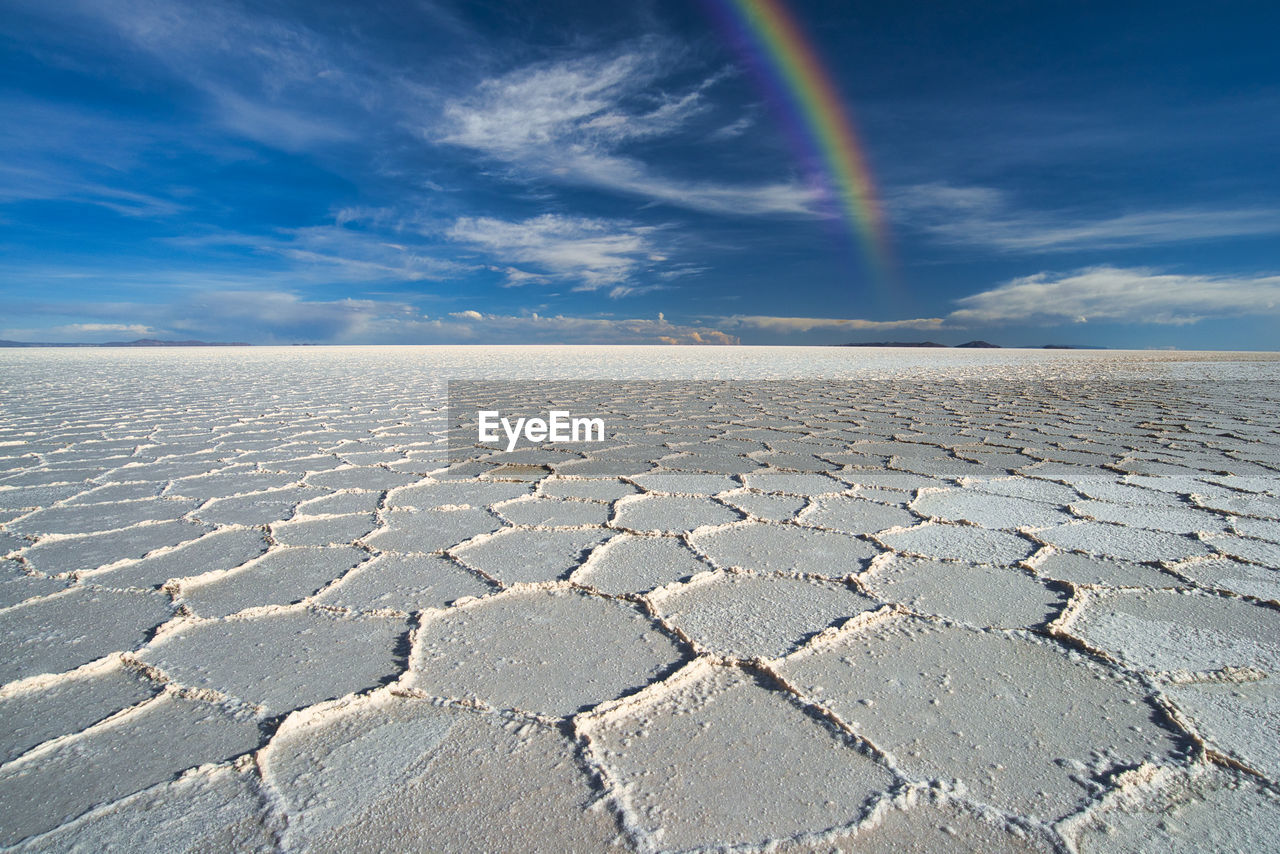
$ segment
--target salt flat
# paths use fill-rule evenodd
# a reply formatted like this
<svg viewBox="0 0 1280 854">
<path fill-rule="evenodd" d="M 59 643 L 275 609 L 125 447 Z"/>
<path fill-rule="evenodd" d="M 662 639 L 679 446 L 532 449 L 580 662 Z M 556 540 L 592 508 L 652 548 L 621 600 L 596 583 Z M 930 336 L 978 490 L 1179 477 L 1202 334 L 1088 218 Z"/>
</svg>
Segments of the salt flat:
<svg viewBox="0 0 1280 854">
<path fill-rule="evenodd" d="M 306 348 L 0 351 L 0 846 L 17 850 L 428 850 L 1277 851 L 1280 847 L 1280 357 L 1270 354 L 801 348 Z M 448 441 L 447 382 L 548 389 L 612 425 L 609 443 L 513 450 Z"/>
</svg>

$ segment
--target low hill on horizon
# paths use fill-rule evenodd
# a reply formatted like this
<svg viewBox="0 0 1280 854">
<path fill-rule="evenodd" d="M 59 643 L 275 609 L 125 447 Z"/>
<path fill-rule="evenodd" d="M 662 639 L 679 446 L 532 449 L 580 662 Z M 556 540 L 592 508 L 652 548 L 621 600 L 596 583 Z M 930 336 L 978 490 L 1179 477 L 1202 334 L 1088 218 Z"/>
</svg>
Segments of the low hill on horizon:
<svg viewBox="0 0 1280 854">
<path fill-rule="evenodd" d="M 844 347 L 887 347 L 910 348 L 1003 349 L 1003 345 L 995 344 L 981 340 L 975 340 L 957 345 L 946 345 L 930 341 L 918 342 L 852 342 L 844 344 L 834 345 Z M 1023 345 L 1014 349 L 1070 349 L 1097 350 L 1110 349 L 1104 346 L 1092 345 L 1046 344 L 1042 345 Z"/>
<path fill-rule="evenodd" d="M 76 342 L 64 343 L 42 342 L 22 342 L 7 340 L 0 340 L 0 347 L 21 348 L 55 347 L 60 348 L 133 347 L 184 347 L 207 346 L 252 346 L 245 342 L 207 342 L 195 340 L 173 341 L 167 341 L 156 339 L 138 339 L 130 342 L 112 342 L 98 343 Z"/>
</svg>

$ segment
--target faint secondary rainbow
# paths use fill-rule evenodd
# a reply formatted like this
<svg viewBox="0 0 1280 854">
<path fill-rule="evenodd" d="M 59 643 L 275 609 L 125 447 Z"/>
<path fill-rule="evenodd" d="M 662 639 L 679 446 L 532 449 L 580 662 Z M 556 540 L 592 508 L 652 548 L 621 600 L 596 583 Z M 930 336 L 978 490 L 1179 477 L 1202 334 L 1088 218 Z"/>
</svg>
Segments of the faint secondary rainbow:
<svg viewBox="0 0 1280 854">
<path fill-rule="evenodd" d="M 889 265 L 889 246 L 875 185 L 851 117 L 812 45 L 807 41 L 793 17 L 779 0 L 713 0 L 713 4 L 728 12 L 740 43 L 757 73 L 772 79 L 771 86 L 795 115 L 804 133 L 797 135 L 812 148 L 823 163 L 835 198 L 847 223 L 862 246 L 879 284 L 885 281 Z"/>
</svg>

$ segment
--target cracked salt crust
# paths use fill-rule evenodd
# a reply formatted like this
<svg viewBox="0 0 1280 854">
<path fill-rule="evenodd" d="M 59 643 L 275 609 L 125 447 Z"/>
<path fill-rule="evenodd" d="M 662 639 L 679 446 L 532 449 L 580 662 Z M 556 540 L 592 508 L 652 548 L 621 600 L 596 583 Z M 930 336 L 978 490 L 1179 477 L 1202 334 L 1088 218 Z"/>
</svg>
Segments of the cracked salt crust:
<svg viewBox="0 0 1280 854">
<path fill-rule="evenodd" d="M 667 589 L 649 597 L 659 615 L 699 646 L 716 655 L 744 659 L 772 659 L 786 654 L 808 637 L 875 607 L 876 603 L 860 593 L 842 585 L 787 577 L 772 577 L 720 572 L 703 576 L 688 584 Z"/>
<path fill-rule="evenodd" d="M 145 558 L 100 571 L 88 571 L 80 574 L 80 580 L 112 588 L 154 588 L 162 586 L 169 580 L 234 569 L 245 565 L 267 551 L 270 545 L 263 531 L 254 528 L 228 527 L 212 532 L 169 549 L 157 551 Z"/>
<path fill-rule="evenodd" d="M 1168 685 L 1161 692 L 1210 746 L 1256 772 L 1274 780 L 1280 773 L 1280 744 L 1275 736 L 1280 730 L 1280 684 L 1269 678 L 1254 681 L 1190 682 Z"/>
<path fill-rule="evenodd" d="M 795 518 L 796 514 L 808 505 L 808 499 L 799 496 L 743 492 L 721 493 L 720 500 L 750 516 L 767 521 L 789 521 Z"/>
<path fill-rule="evenodd" d="M 373 845 L 386 850 L 505 850 L 515 847 L 531 850 L 595 851 L 623 845 L 616 818 L 596 803 L 599 798 L 579 762 L 574 743 L 553 727 L 404 697 L 380 696 L 361 703 L 336 706 L 292 717 L 262 756 L 264 775 L 280 793 L 288 823 L 284 847 L 324 851 L 363 850 Z M 369 828 L 377 827 L 376 840 L 370 837 Z"/>
<path fill-rule="evenodd" d="M 451 349 L 269 351 L 228 353 L 0 352 L 0 369 L 23 372 L 0 402 L 0 628 L 9 670 L 0 677 L 0 829 L 21 850 L 124 848 L 275 850 L 361 848 L 645 850 L 737 844 L 752 850 L 1273 850 L 1280 762 L 1274 749 L 1280 466 L 1275 361 L 1209 354 L 673 349 L 655 366 L 651 350 Z M 645 410 L 654 428 L 608 446 L 451 459 L 446 443 L 443 378 L 559 377 L 561 392 L 583 397 L 573 378 L 599 376 L 604 353 L 615 381 L 591 387 L 611 426 Z M 699 375 L 786 381 L 699 385 Z M 626 376 L 693 380 L 629 386 Z M 87 395 L 83 375 L 113 378 Z"/>
<path fill-rule="evenodd" d="M 476 536 L 496 532 L 503 526 L 501 520 L 487 510 L 466 506 L 453 509 L 408 510 L 391 510 L 383 514 L 383 525 L 364 539 L 368 544 L 380 550 L 413 553 L 425 553 L 438 552 Z"/>
<path fill-rule="evenodd" d="M 408 629 L 403 619 L 387 617 L 344 618 L 339 615 L 301 610 L 268 609 L 252 616 L 215 621 L 205 620 L 175 626 L 139 652 L 139 658 L 182 685 L 216 692 L 254 706 L 280 713 L 373 687 L 397 676 L 403 669 L 402 653 L 398 652 Z"/>
<path fill-rule="evenodd" d="M 1216 670 L 1226 667 L 1255 667 L 1271 673 L 1280 670 L 1280 610 L 1234 598 L 1175 591 L 1122 590 L 1092 593 L 1081 597 L 1063 623 L 1063 630 L 1114 656 L 1134 668 L 1151 672 Z"/>
<path fill-rule="evenodd" d="M 746 487 L 768 493 L 780 493 L 810 497 L 845 492 L 850 488 L 848 484 L 835 478 L 820 474 L 804 474 L 762 471 L 748 474 L 743 477 Z"/>
<path fill-rule="evenodd" d="M 920 557 L 978 563 L 1012 564 L 1031 555 L 1035 549 L 1032 542 L 1015 534 L 968 525 L 926 523 L 909 529 L 889 531 L 876 538 L 891 549 Z"/>
<path fill-rule="evenodd" d="M 327 548 L 295 547 L 275 548 L 264 555 L 230 572 L 219 572 L 177 583 L 174 587 L 175 596 L 199 617 L 222 617 L 265 605 L 287 605 L 302 601 L 314 595 L 368 559 L 370 555 L 359 549 L 347 545 Z"/>
<path fill-rule="evenodd" d="M 1176 572 L 1192 579 L 1204 587 L 1220 589 L 1280 604 L 1280 569 L 1246 563 L 1227 558 L 1212 558 L 1185 562 L 1176 565 Z"/>
<path fill-rule="evenodd" d="M 1056 851 L 1050 835 L 1018 825 L 998 816 L 987 815 L 955 799 L 906 798 L 906 805 L 883 810 L 872 822 L 852 832 L 830 835 L 819 840 L 800 843 L 783 843 L 777 847 L 778 854 L 829 854 L 833 851 L 855 851 L 861 854 L 933 854 L 946 851 L 971 851 L 986 854 L 1049 854 Z"/>
<path fill-rule="evenodd" d="M 704 526 L 730 523 L 744 518 L 741 513 L 724 504 L 709 498 L 672 495 L 645 495 L 619 500 L 612 523 L 614 527 L 640 532 L 665 533 L 678 533 L 691 531 Z"/>
<path fill-rule="evenodd" d="M 916 524 L 920 518 L 906 509 L 890 506 L 860 497 L 819 498 L 812 503 L 797 517 L 802 523 L 847 532 L 868 534 Z"/>
<path fill-rule="evenodd" d="M 0 767 L 0 815 L 7 817 L 0 827 L 0 845 L 10 845 L 31 835 L 46 832 L 100 804 L 124 797 L 168 779 L 194 765 L 228 760 L 258 747 L 263 739 L 257 721 L 242 715 L 234 715 L 215 704 L 165 693 L 127 715 L 122 715 Z"/>
<path fill-rule="evenodd" d="M 738 844 L 756 844 L 858 822 L 867 813 L 875 796 L 893 786 L 893 776 L 832 723 L 810 717 L 793 697 L 764 687 L 749 673 L 702 664 L 681 672 L 667 691 L 656 691 L 583 724 L 592 755 L 606 770 L 617 791 L 625 821 L 639 833 L 646 845 L 661 849 L 708 848 Z"/>
<path fill-rule="evenodd" d="M 640 492 L 636 486 L 616 478 L 594 478 L 590 479 L 580 478 L 556 478 L 542 481 L 539 487 L 541 495 L 553 498 L 574 498 L 597 501 L 612 501 Z"/>
<path fill-rule="evenodd" d="M 18 683 L 10 683 L 0 695 L 0 719 L 5 720 L 5 730 L 0 736 L 0 764 L 17 758 L 38 745 L 69 733 L 77 732 L 150 698 L 160 691 L 160 687 L 136 669 L 127 667 L 117 658 L 107 658 L 65 674 L 61 678 L 39 677 Z"/>
<path fill-rule="evenodd" d="M 1069 815 L 1102 788 L 1107 772 L 1144 760 L 1170 761 L 1180 752 L 1181 740 L 1144 698 L 1140 685 L 1113 676 L 1055 644 L 1027 636 L 937 625 L 914 618 L 895 618 L 862 632 L 851 631 L 810 651 L 802 651 L 780 665 L 779 672 L 803 693 L 831 709 L 857 733 L 887 752 L 902 772 L 917 779 L 960 780 L 969 796 L 1002 809 L 1046 820 Z"/>
<path fill-rule="evenodd" d="M 36 570 L 50 575 L 78 572 L 99 568 L 124 560 L 141 558 L 153 551 L 178 545 L 196 539 L 212 529 L 187 521 L 167 521 L 102 533 L 92 533 L 79 536 L 53 537 L 43 538 L 34 545 L 24 550 L 23 559 Z"/>
<path fill-rule="evenodd" d="M 101 807 L 46 834 L 35 837 L 15 850 L 23 852 L 56 851 L 90 852 L 98 849 L 103 840 L 122 850 L 171 852 L 175 854 L 196 854 L 210 851 L 275 852 L 278 833 L 272 820 L 264 818 L 262 802 L 253 775 L 225 765 L 195 769 L 172 782 L 163 783 Z"/>
<path fill-rule="evenodd" d="M 879 550 L 869 542 L 845 533 L 792 526 L 776 526 L 763 523 L 749 522 L 726 527 L 693 532 L 690 543 L 719 567 L 733 567 L 764 572 L 798 572 L 838 578 L 859 572 Z"/>
<path fill-rule="evenodd" d="M 641 611 L 621 602 L 601 599 L 565 589 L 513 591 L 429 616 L 417 636 L 407 684 L 431 696 L 471 698 L 497 708 L 509 708 L 556 717 L 568 715 L 638 689 L 684 658 L 678 644 Z"/>
<path fill-rule="evenodd" d="M 67 505 L 36 511 L 7 524 L 6 530 L 21 534 L 32 535 L 95 533 L 125 528 L 144 523 L 175 520 L 196 506 L 190 501 L 147 498 L 98 504 Z"/>
<path fill-rule="evenodd" d="M 214 499 L 193 512 L 192 516 L 209 524 L 232 525 L 264 525 L 289 518 L 295 506 L 308 499 L 325 495 L 322 490 L 303 487 L 292 487 L 244 495 L 234 495 Z"/>
<path fill-rule="evenodd" d="M 0 612 L 0 684 L 41 674 L 64 672 L 116 651 L 135 649 L 145 643 L 151 632 L 171 618 L 174 609 L 168 598 L 158 594 L 132 593 L 77 587 L 32 600 Z M 73 614 L 75 619 L 67 620 L 67 614 Z"/>
<path fill-rule="evenodd" d="M 72 582 L 68 579 L 51 578 L 40 575 L 29 574 L 23 571 L 22 566 L 16 561 L 6 560 L 0 562 L 0 609 L 19 604 L 25 601 L 56 592 L 69 586 Z"/>
<path fill-rule="evenodd" d="M 531 498 L 506 502 L 496 507 L 496 512 L 512 525 L 560 527 L 565 526 L 603 525 L 609 520 L 610 508 L 606 505 L 592 502 L 543 498 Z"/>
<path fill-rule="evenodd" d="M 1076 551 L 1131 561 L 1172 561 L 1209 553 L 1209 549 L 1203 542 L 1190 536 L 1133 528 L 1105 522 L 1083 521 L 1037 531 L 1037 539 L 1063 550 Z"/>
<path fill-rule="evenodd" d="M 507 528 L 491 536 L 479 539 L 453 550 L 453 554 L 467 565 L 478 570 L 488 577 L 505 584 L 548 582 L 565 577 L 581 564 L 585 554 L 609 538 L 610 534 L 605 528 L 585 527 L 578 529 L 552 530 Z"/>
<path fill-rule="evenodd" d="M 356 567 L 314 598 L 315 603 L 356 611 L 395 611 L 407 614 L 431 608 L 442 608 L 458 600 L 482 596 L 495 590 L 491 584 L 447 557 L 436 555 L 407 555 L 386 553 Z"/>
<path fill-rule="evenodd" d="M 913 501 L 909 507 L 923 516 L 952 521 L 963 521 L 993 529 L 1015 529 L 1022 526 L 1045 527 L 1060 524 L 1070 520 L 1071 516 L 1050 502 L 1046 501 L 984 493 L 976 490 L 929 491 Z"/>
<path fill-rule="evenodd" d="M 1210 851 L 1280 852 L 1276 837 L 1273 832 L 1258 833 L 1259 828 L 1273 829 L 1280 821 L 1280 793 L 1245 776 L 1216 766 L 1200 766 L 1189 772 L 1165 768 L 1138 777 L 1105 800 L 1102 807 L 1064 826 L 1064 834 L 1081 854 L 1135 854 L 1151 851 L 1188 854 Z"/>
<path fill-rule="evenodd" d="M 643 593 L 655 588 L 681 580 L 710 569 L 681 539 L 670 537 L 638 536 L 631 534 L 620 534 L 594 550 L 587 561 L 570 577 L 573 581 L 599 591 L 612 594 Z"/>
<path fill-rule="evenodd" d="M 863 586 L 878 599 L 901 605 L 914 611 L 972 625 L 1011 628 L 1041 626 L 1057 615 L 1066 604 L 1066 595 L 1060 590 L 1052 589 L 1025 572 L 1011 568 L 989 567 L 963 563 L 893 558 L 882 563 L 859 578 Z M 982 596 L 967 595 L 973 590 L 982 590 Z"/>
<path fill-rule="evenodd" d="M 1152 566 L 1082 554 L 1053 552 L 1042 556 L 1037 555 L 1031 562 L 1037 574 L 1043 577 L 1082 586 L 1088 585 L 1118 587 L 1146 587 L 1155 588 L 1179 586 L 1182 582 L 1179 577 Z"/>
</svg>

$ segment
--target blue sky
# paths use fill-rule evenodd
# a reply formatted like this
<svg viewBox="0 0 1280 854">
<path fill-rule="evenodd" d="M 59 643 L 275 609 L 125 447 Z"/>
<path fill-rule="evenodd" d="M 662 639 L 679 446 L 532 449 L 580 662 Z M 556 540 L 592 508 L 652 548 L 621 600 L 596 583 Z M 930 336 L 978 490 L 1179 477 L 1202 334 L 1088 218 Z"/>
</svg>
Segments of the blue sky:
<svg viewBox="0 0 1280 854">
<path fill-rule="evenodd" d="M 798 153 L 777 104 L 717 27 L 714 0 L 670 2 L 168 2 L 164 0 L 0 0 L 0 111 L 0 339 L 101 342 L 144 337 L 286 343 L 832 343 L 885 340 L 1280 350 L 1280 66 L 1273 39 L 1280 17 L 1273 3 L 788 2 L 856 120 L 885 211 L 893 265 L 878 281 L 848 229 L 821 196 L 822 170 Z"/>
</svg>

